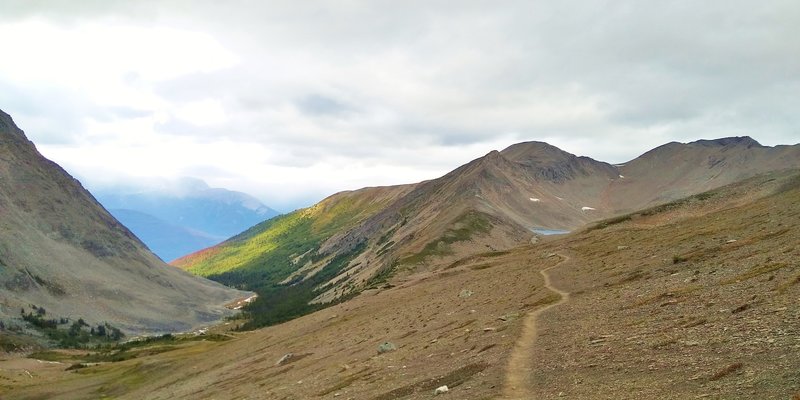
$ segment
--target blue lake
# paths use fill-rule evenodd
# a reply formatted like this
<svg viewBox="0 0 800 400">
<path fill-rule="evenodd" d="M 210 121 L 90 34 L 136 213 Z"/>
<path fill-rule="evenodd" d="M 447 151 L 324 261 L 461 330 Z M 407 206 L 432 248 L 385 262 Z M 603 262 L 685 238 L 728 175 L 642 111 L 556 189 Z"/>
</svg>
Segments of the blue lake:
<svg viewBox="0 0 800 400">
<path fill-rule="evenodd" d="M 543 235 L 553 235 L 566 234 L 570 232 L 571 231 L 563 230 L 550 229 L 542 228 L 531 228 L 531 230 L 535 233 Z"/>
</svg>

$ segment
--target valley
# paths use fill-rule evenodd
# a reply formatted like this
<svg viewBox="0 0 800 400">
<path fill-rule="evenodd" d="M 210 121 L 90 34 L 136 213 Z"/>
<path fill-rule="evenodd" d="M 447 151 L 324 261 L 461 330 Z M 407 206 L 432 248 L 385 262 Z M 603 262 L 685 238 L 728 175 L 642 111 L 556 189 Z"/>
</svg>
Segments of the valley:
<svg viewBox="0 0 800 400">
<path fill-rule="evenodd" d="M 800 8 L 799 1 L 726 2 L 557 1 L 455 2 L 230 0 L 126 1 L 0 0 L 0 109 L 0 400 L 800 400 Z"/>
<path fill-rule="evenodd" d="M 311 398 L 408 399 L 431 398 L 435 388 L 447 384 L 453 398 L 517 398 L 521 392 L 534 398 L 640 398 L 648 396 L 679 399 L 690 397 L 784 399 L 796 394 L 800 383 L 796 374 L 798 317 L 793 302 L 800 288 L 796 230 L 800 224 L 800 178 L 795 170 L 754 178 L 682 200 L 605 221 L 565 236 L 554 236 L 514 249 L 473 255 L 447 268 L 392 279 L 393 287 L 367 290 L 351 300 L 275 326 L 238 334 L 224 342 L 203 341 L 179 349 L 126 361 L 96 365 L 71 372 L 45 364 L 30 371 L 37 379 L 26 378 L 21 371 L 4 375 L 5 389 L 13 388 L 15 398 L 82 398 L 102 395 L 117 398 Z M 396 349 L 380 353 L 379 345 L 390 341 Z"/>
</svg>

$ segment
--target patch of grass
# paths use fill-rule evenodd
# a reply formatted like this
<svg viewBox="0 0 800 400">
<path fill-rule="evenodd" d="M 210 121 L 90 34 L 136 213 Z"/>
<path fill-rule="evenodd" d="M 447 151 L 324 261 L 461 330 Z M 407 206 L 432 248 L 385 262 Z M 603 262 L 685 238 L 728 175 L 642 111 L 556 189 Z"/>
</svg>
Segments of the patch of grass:
<svg viewBox="0 0 800 400">
<path fill-rule="evenodd" d="M 70 371 L 82 369 L 87 367 L 85 364 L 81 363 L 75 363 L 66 368 L 66 371 Z"/>
<path fill-rule="evenodd" d="M 342 389 L 351 385 L 355 382 L 359 380 L 372 373 L 372 371 L 368 368 L 367 368 L 348 376 L 344 377 L 341 381 L 334 385 L 330 387 L 319 392 L 316 396 L 322 397 L 334 392 Z"/>
<path fill-rule="evenodd" d="M 309 304 L 316 296 L 330 287 L 326 284 L 348 265 L 350 261 L 363 252 L 366 247 L 366 242 L 362 242 L 349 251 L 335 256 L 331 259 L 325 267 L 309 278 L 289 286 L 268 282 L 253 288 L 259 295 L 257 299 L 244 308 L 246 315 L 251 319 L 243 325 L 241 329 L 248 330 L 281 323 L 343 301 L 355 296 L 355 292 L 342 296 L 332 303 L 320 304 Z"/>
<path fill-rule="evenodd" d="M 712 375 L 709 379 L 711 381 L 716 381 L 725 377 L 741 369 L 745 364 L 738 362 L 729 365 Z"/>
<path fill-rule="evenodd" d="M 759 276 L 765 274 L 782 269 L 788 267 L 788 263 L 774 263 L 770 264 L 767 264 L 751 268 L 751 269 L 743 273 L 727 279 L 722 280 L 720 284 L 726 285 L 733 284 L 751 279 Z"/>
<path fill-rule="evenodd" d="M 389 279 L 394 275 L 399 264 L 395 261 L 390 261 L 383 266 L 379 271 L 368 280 L 365 286 L 365 289 L 374 289 L 382 287 L 387 284 Z"/>
<path fill-rule="evenodd" d="M 511 253 L 508 249 L 503 251 L 493 251 L 482 253 L 477 254 L 458 260 L 452 263 L 444 268 L 445 270 L 454 268 L 474 262 L 482 259 L 489 258 L 499 257 Z M 471 267 L 473 269 L 477 268 Z M 477 269 L 482 269 L 481 267 Z"/>
<path fill-rule="evenodd" d="M 673 255 L 672 260 L 673 264 L 677 264 L 686 262 L 690 259 L 688 257 L 680 255 Z"/>
<path fill-rule="evenodd" d="M 550 293 L 545 297 L 531 303 L 527 303 L 523 305 L 523 309 L 527 309 L 536 308 L 554 303 L 558 302 L 561 298 L 561 296 L 555 293 Z"/>
<path fill-rule="evenodd" d="M 216 334 L 202 335 L 186 335 L 176 336 L 169 334 L 160 336 L 144 338 L 123 343 L 114 343 L 102 345 L 91 351 L 81 354 L 72 354 L 53 350 L 41 351 L 30 354 L 28 358 L 48 361 L 67 362 L 71 361 L 84 363 L 117 362 L 163 353 L 177 349 L 180 344 L 197 341 L 223 341 L 230 340 L 229 336 Z"/>
<path fill-rule="evenodd" d="M 777 290 L 781 294 L 785 293 L 788 289 L 797 284 L 800 283 L 800 274 L 798 274 L 793 277 L 786 282 L 780 285 Z"/>
<path fill-rule="evenodd" d="M 708 319 L 704 318 L 698 318 L 696 319 L 692 319 L 680 326 L 683 328 L 690 328 L 702 325 L 706 323 Z"/>
<path fill-rule="evenodd" d="M 641 299 L 634 303 L 632 307 L 642 306 L 648 304 L 662 301 L 660 304 L 664 305 L 663 300 L 672 301 L 673 299 L 676 303 L 681 298 L 695 291 L 699 290 L 702 286 L 696 285 L 687 286 L 679 288 L 675 288 L 669 291 L 662 292 L 658 294 Z M 668 304 L 674 304 L 673 302 Z"/>
<path fill-rule="evenodd" d="M 353 258 L 365 250 L 367 242 L 343 239 L 343 243 L 350 248 L 340 246 L 337 254 L 319 253 L 320 245 L 335 234 L 345 232 L 381 209 L 387 200 L 376 201 L 372 196 L 348 193 L 331 197 L 310 208 L 300 210 L 270 219 L 219 245 L 177 261 L 175 264 L 192 272 L 232 287 L 256 292 L 259 296 L 255 301 L 244 308 L 244 316 L 249 320 L 240 328 L 251 329 L 283 322 L 317 310 L 325 306 L 307 304 L 322 291 L 328 289 L 324 285 L 343 270 Z M 298 254 L 308 254 L 307 259 L 320 267 L 315 275 L 293 280 L 286 285 L 280 284 L 300 268 L 293 260 Z M 355 287 L 335 301 L 339 302 L 356 295 Z M 391 245 L 383 243 L 387 249 Z"/>
<path fill-rule="evenodd" d="M 600 221 L 590 226 L 586 230 L 586 232 L 590 232 L 596 230 L 604 229 L 611 226 L 623 223 L 624 222 L 632 220 L 635 214 L 628 214 L 616 217 L 615 217 Z"/>
<path fill-rule="evenodd" d="M 720 195 L 722 189 L 716 189 L 697 194 L 652 207 L 644 210 L 622 215 L 597 222 L 586 229 L 586 233 L 595 230 L 604 229 L 608 227 L 632 220 L 637 217 L 652 216 L 683 207 L 691 203 L 704 202 Z"/>
<path fill-rule="evenodd" d="M 475 211 L 470 211 L 463 214 L 454 221 L 449 229 L 438 239 L 428 243 L 421 252 L 406 257 L 400 260 L 400 264 L 418 264 L 424 262 L 428 257 L 435 256 L 442 256 L 451 254 L 450 245 L 457 242 L 469 241 L 474 235 L 482 233 L 488 233 L 493 226 L 485 214 Z"/>
<path fill-rule="evenodd" d="M 41 345 L 33 338 L 29 336 L 7 331 L 0 331 L 0 351 L 7 352 L 14 352 L 29 351 L 32 349 L 41 348 Z"/>
<path fill-rule="evenodd" d="M 496 347 L 497 344 L 496 343 L 492 343 L 483 347 L 479 350 L 476 352 L 479 354 Z"/>
<path fill-rule="evenodd" d="M 457 387 L 470 379 L 477 374 L 489 367 L 489 363 L 474 363 L 455 370 L 443 376 L 419 381 L 412 384 L 395 389 L 373 398 L 375 400 L 393 400 L 408 396 L 417 393 L 431 392 L 440 386 L 446 385 L 450 388 Z"/>
</svg>

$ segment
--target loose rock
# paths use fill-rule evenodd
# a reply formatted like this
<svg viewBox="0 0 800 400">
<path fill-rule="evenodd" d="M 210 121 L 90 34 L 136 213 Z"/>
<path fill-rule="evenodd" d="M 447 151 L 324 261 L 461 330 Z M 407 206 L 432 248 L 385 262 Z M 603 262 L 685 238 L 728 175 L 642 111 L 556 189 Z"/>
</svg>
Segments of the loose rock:
<svg viewBox="0 0 800 400">
<path fill-rule="evenodd" d="M 275 365 L 281 365 L 285 363 L 293 357 L 293 353 L 287 353 L 277 361 Z"/>
<path fill-rule="evenodd" d="M 434 393 L 436 395 L 444 394 L 450 391 L 447 385 L 444 385 L 437 388 Z"/>
</svg>

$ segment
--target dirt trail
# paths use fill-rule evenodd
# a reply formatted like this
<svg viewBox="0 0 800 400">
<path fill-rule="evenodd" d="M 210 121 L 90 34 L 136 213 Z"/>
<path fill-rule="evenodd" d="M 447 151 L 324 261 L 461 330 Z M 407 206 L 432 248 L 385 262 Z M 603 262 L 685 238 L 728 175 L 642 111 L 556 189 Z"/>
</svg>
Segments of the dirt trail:
<svg viewBox="0 0 800 400">
<path fill-rule="evenodd" d="M 562 260 L 556 265 L 539 271 L 544 279 L 544 287 L 560 295 L 560 300 L 533 311 L 526 316 L 521 336 L 517 341 L 511 355 L 507 369 L 505 385 L 503 389 L 503 399 L 509 399 L 530 400 L 534 399 L 528 384 L 528 380 L 533 363 L 532 354 L 538 333 L 537 326 L 537 320 L 540 314 L 546 311 L 569 301 L 569 293 L 552 286 L 548 271 L 558 267 L 570 260 L 568 256 L 558 253 Z"/>
</svg>

